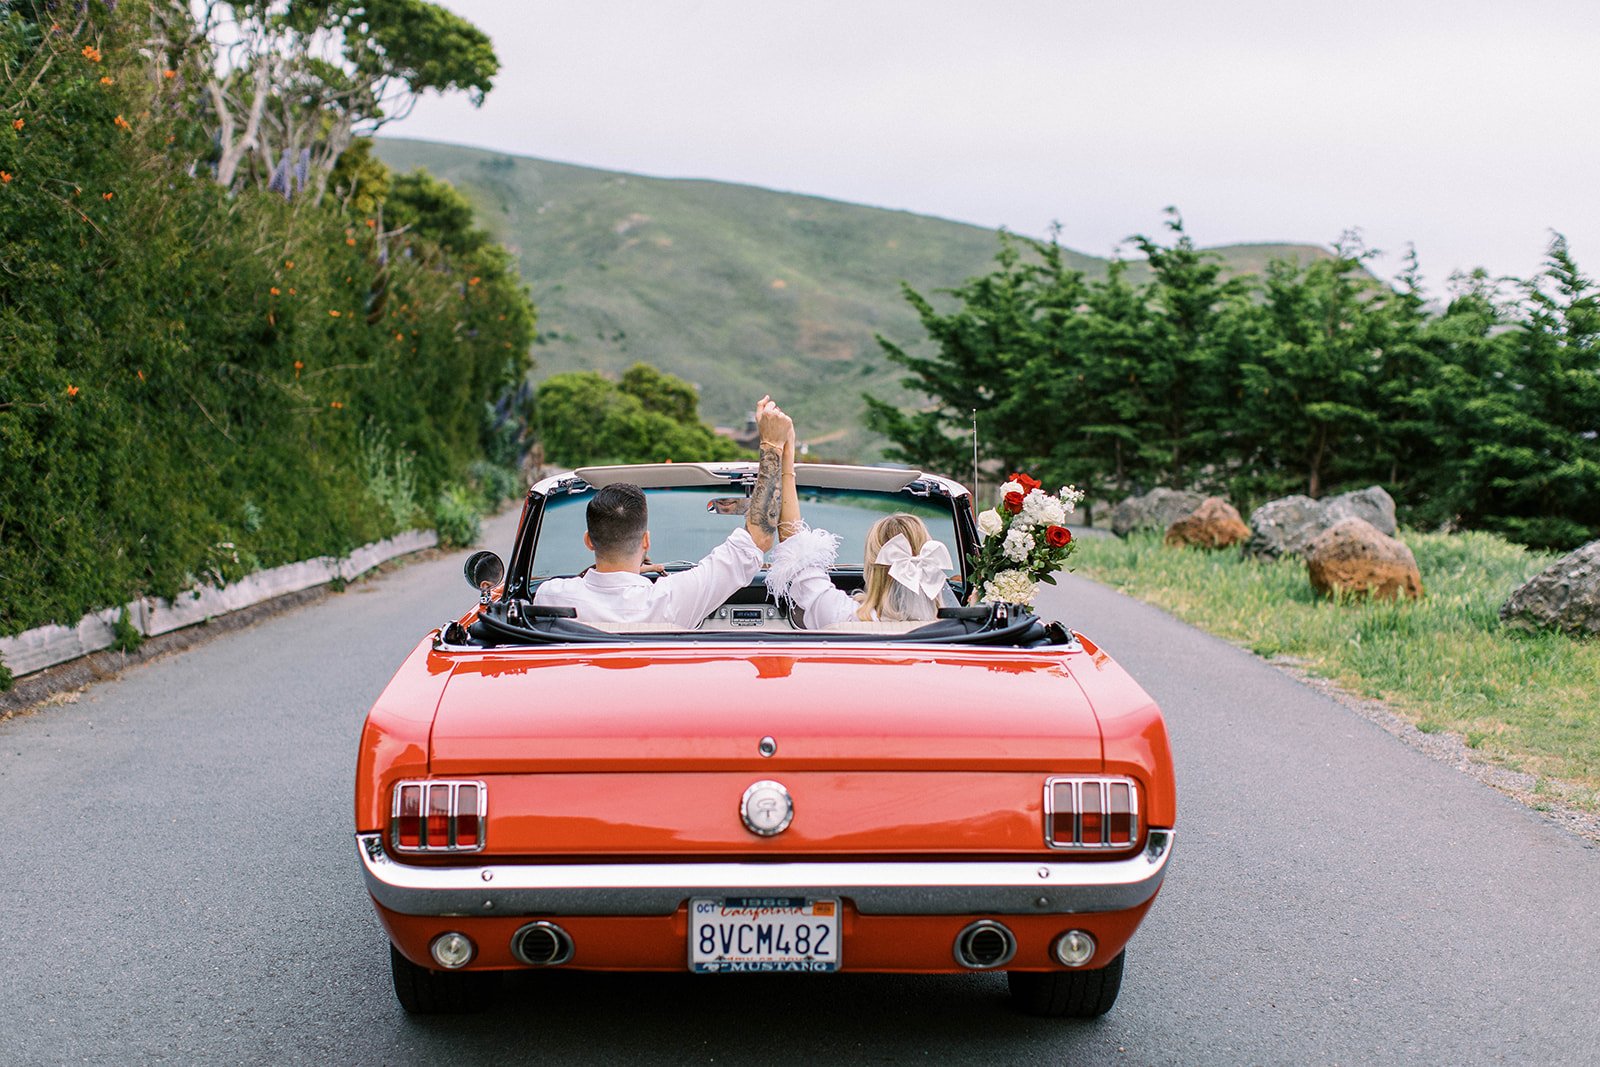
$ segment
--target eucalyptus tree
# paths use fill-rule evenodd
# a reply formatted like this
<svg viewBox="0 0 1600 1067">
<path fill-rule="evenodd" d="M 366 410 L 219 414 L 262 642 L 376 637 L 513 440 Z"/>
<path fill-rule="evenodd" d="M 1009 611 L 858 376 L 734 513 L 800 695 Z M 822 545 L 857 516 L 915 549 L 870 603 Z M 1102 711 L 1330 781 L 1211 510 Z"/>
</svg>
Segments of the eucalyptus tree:
<svg viewBox="0 0 1600 1067">
<path fill-rule="evenodd" d="M 152 53 L 161 79 L 176 104 L 190 93 L 198 97 L 200 123 L 212 145 L 209 163 L 219 183 L 231 189 L 244 180 L 268 186 L 288 197 L 305 188 L 320 201 L 334 163 L 352 142 L 406 116 L 423 93 L 462 91 L 477 106 L 490 89 L 499 64 L 489 38 L 468 21 L 429 0 L 266 0 L 262 2 L 227 2 L 223 0 L 152 0 Z"/>
</svg>

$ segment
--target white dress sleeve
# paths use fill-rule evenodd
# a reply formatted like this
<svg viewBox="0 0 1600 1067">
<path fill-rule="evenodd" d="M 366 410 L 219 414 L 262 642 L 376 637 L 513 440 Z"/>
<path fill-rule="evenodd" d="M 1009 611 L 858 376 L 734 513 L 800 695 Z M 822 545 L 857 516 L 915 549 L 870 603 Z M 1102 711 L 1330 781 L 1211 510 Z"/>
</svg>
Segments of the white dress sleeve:
<svg viewBox="0 0 1600 1067">
<path fill-rule="evenodd" d="M 859 602 L 834 586 L 828 572 L 836 560 L 839 538 L 823 530 L 806 529 L 782 541 L 774 550 L 772 563 L 767 576 L 767 590 L 777 599 L 788 598 L 792 608 L 800 610 L 799 622 L 806 629 L 824 629 L 858 619 Z"/>
</svg>

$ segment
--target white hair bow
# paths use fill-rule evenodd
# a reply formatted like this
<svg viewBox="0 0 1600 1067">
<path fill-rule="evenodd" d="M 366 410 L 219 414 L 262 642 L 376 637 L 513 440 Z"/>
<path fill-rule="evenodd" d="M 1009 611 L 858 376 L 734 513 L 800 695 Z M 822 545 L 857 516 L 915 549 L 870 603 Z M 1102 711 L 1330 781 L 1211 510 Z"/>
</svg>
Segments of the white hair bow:
<svg viewBox="0 0 1600 1067">
<path fill-rule="evenodd" d="M 920 552 L 912 553 L 909 542 L 903 534 L 897 534 L 884 544 L 873 561 L 877 564 L 888 566 L 891 577 L 900 584 L 920 592 L 930 600 L 937 600 L 946 580 L 946 571 L 952 567 L 951 555 L 945 545 L 936 540 L 927 540 Z"/>
</svg>

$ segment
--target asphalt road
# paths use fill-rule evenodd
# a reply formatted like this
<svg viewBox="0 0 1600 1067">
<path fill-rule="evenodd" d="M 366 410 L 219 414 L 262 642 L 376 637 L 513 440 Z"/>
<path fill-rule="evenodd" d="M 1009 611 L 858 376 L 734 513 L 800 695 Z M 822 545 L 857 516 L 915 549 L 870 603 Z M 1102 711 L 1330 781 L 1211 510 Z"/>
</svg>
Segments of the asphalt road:
<svg viewBox="0 0 1600 1067">
<path fill-rule="evenodd" d="M 466 603 L 458 555 L 404 569 L 95 686 L 74 702 L 0 725 L 0 1063 L 124 1063 L 692 1062 L 1307 1063 L 1594 1063 L 1600 1043 L 1600 853 L 1246 654 L 1088 582 L 1068 579 L 1040 605 L 1098 640 L 1129 667 L 1166 709 L 1180 771 L 1178 848 L 1162 896 L 1128 951 L 1128 973 L 1115 1011 L 1090 1025 L 1032 1019 L 1009 1010 L 1001 977 L 517 975 L 494 1011 L 474 1018 L 411 1020 L 392 999 L 385 943 L 363 892 L 349 832 L 354 749 L 363 712 L 420 633 Z M 506 547 L 510 518 L 491 524 L 491 544 Z"/>
</svg>

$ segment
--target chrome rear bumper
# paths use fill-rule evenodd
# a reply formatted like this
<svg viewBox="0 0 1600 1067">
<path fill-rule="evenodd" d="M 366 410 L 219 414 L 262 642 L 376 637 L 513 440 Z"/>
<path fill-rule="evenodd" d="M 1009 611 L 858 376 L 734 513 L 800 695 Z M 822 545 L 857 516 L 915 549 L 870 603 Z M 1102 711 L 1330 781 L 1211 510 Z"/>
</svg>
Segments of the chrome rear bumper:
<svg viewBox="0 0 1600 1067">
<path fill-rule="evenodd" d="M 1144 904 L 1155 895 L 1163 880 L 1175 836 L 1171 830 L 1151 830 L 1143 852 L 1123 860 L 1063 862 L 1052 856 L 1038 861 L 852 861 L 524 864 L 436 867 L 398 863 L 385 851 L 379 834 L 357 834 L 358 850 L 368 889 L 379 905 L 401 914 L 438 916 L 551 915 L 671 915 L 690 897 L 796 896 L 849 898 L 863 915 L 1065 914 L 1121 911 Z"/>
</svg>

